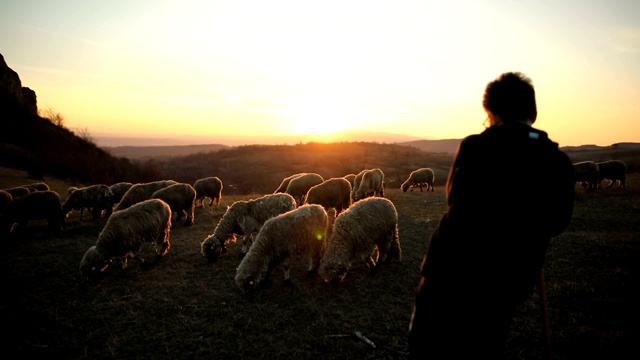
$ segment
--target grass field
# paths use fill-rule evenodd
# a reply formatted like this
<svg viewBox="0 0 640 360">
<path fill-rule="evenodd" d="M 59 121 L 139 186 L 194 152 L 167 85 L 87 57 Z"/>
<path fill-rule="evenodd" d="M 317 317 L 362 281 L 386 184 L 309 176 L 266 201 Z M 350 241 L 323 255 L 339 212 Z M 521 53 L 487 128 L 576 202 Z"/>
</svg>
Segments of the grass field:
<svg viewBox="0 0 640 360">
<path fill-rule="evenodd" d="M 0 277 L 3 283 L 0 298 L 0 322 L 3 335 L 0 339 L 0 356 L 4 359 L 31 358 L 98 359 L 402 359 L 407 357 L 407 332 L 419 267 L 429 238 L 446 207 L 442 186 L 434 192 L 402 192 L 398 189 L 387 189 L 385 193 L 398 209 L 403 262 L 384 268 L 375 276 L 369 275 L 365 264 L 355 264 L 352 271 L 339 288 L 333 289 L 318 277 L 306 278 L 307 258 L 297 258 L 291 269 L 293 287 L 282 287 L 283 272 L 281 265 L 274 270 L 270 285 L 253 297 L 246 296 L 233 283 L 241 243 L 232 244 L 216 264 L 210 264 L 200 254 L 200 243 L 214 228 L 226 206 L 237 200 L 260 196 L 223 196 L 221 208 L 198 208 L 194 227 L 175 226 L 171 233 L 171 248 L 166 257 L 148 270 L 133 260 L 125 272 L 115 265 L 108 269 L 99 283 L 92 283 L 81 277 L 78 268 L 82 255 L 95 241 L 106 220 L 80 220 L 73 212 L 63 233 L 48 234 L 44 223 L 33 222 L 22 237 L 13 236 L 3 244 L 0 253 Z M 631 174 L 625 190 L 612 190 L 588 194 L 578 191 L 573 220 L 566 232 L 552 241 L 544 267 L 551 325 L 552 350 L 555 359 L 640 359 L 640 174 Z M 507 346 L 506 353 L 508 359 L 545 359 L 545 350 L 537 293 L 519 309 Z M 17 173 L 0 173 L 0 188 L 31 182 Z M 67 183 L 56 181 L 54 189 L 65 199 Z M 142 256 L 153 262 L 151 247 L 145 247 Z M 374 343 L 375 348 L 354 335 L 358 331 Z"/>
</svg>

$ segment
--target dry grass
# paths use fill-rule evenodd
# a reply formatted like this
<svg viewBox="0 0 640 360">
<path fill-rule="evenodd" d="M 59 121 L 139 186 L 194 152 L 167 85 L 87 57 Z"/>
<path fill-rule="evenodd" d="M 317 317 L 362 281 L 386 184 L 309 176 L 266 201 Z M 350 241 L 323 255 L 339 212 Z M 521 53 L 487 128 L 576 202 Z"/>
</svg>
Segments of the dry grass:
<svg viewBox="0 0 640 360">
<path fill-rule="evenodd" d="M 78 266 L 83 254 L 95 241 L 105 220 L 79 222 L 76 212 L 71 217 L 63 234 L 47 234 L 45 224 L 33 223 L 24 236 L 10 238 L 0 253 L 0 271 L 3 291 L 0 297 L 0 320 L 3 332 L 0 353 L 3 358 L 55 357 L 69 359 L 313 359 L 406 359 L 408 325 L 420 262 L 425 253 L 427 240 L 445 208 L 443 188 L 438 186 L 435 192 L 402 192 L 395 188 L 384 191 L 399 210 L 403 262 L 385 268 L 375 276 L 369 276 L 365 264 L 356 264 L 351 274 L 338 289 L 333 289 L 318 278 L 305 278 L 307 259 L 297 259 L 291 273 L 294 287 L 282 287 L 282 266 L 275 268 L 270 286 L 253 297 L 246 297 L 233 283 L 241 243 L 232 244 L 216 264 L 209 264 L 199 253 L 200 242 L 213 230 L 228 204 L 250 196 L 223 196 L 222 207 L 212 210 L 198 208 L 194 227 L 175 227 L 171 234 L 172 247 L 166 257 L 149 269 L 144 269 L 134 260 L 126 272 L 115 266 L 108 269 L 100 283 L 91 283 L 80 277 Z M 594 194 L 579 194 L 573 222 L 565 233 L 552 241 L 545 266 L 555 359 L 635 359 L 639 358 L 640 292 L 640 176 L 633 174 L 625 191 L 611 191 Z M 507 356 L 513 359 L 544 359 L 544 346 L 536 293 L 520 309 L 508 343 Z M 374 348 L 356 337 L 357 330 L 376 344 Z M 152 261 L 151 247 L 142 252 Z"/>
</svg>

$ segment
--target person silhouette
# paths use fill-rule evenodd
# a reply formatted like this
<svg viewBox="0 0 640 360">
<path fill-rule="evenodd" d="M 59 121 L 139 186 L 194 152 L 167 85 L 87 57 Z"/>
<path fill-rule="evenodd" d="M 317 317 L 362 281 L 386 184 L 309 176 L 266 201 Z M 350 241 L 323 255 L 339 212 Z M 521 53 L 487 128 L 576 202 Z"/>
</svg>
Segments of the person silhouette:
<svg viewBox="0 0 640 360">
<path fill-rule="evenodd" d="M 429 240 L 426 254 L 423 259 L 409 329 L 409 359 L 456 359 L 479 358 L 499 359 L 503 356 L 508 333 L 517 307 L 529 297 L 540 275 L 546 251 L 551 238 L 563 232 L 571 220 L 575 194 L 575 175 L 571 160 L 545 132 L 532 127 L 537 117 L 535 92 L 531 79 L 519 72 L 506 72 L 487 84 L 484 93 L 482 104 L 487 116 L 488 127 L 481 133 L 468 136 L 461 141 L 448 176 L 446 187 L 447 208 Z"/>
</svg>

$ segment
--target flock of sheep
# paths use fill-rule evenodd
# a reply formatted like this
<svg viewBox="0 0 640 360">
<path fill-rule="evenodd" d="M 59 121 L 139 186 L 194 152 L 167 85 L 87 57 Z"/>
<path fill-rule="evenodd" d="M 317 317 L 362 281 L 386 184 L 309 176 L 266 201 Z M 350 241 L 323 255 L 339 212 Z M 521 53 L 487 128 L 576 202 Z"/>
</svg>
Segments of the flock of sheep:
<svg viewBox="0 0 640 360">
<path fill-rule="evenodd" d="M 626 188 L 626 178 L 627 166 L 623 161 L 617 160 L 602 161 L 604 162 L 585 161 L 573 163 L 576 176 L 576 181 L 580 183 L 583 188 L 587 191 L 598 191 L 601 187 L 601 182 L 606 179 L 611 183 L 607 186 L 607 190 L 617 183 L 619 188 Z"/>
<path fill-rule="evenodd" d="M 274 193 L 248 200 L 236 201 L 228 208 L 213 230 L 200 244 L 200 252 L 211 263 L 216 262 L 219 256 L 227 252 L 227 245 L 242 236 L 241 258 L 235 277 L 235 285 L 247 292 L 253 292 L 265 284 L 275 266 L 284 264 L 284 283 L 290 283 L 290 261 L 294 256 L 303 255 L 309 258 L 309 274 L 317 273 L 335 288 L 341 283 L 354 261 L 364 261 L 373 273 L 378 271 L 382 263 L 401 260 L 402 254 L 398 229 L 398 214 L 395 206 L 384 194 L 384 173 L 379 169 L 364 169 L 360 173 L 327 179 L 315 173 L 300 173 L 284 178 Z M 193 185 L 169 180 L 133 184 L 124 182 L 109 186 L 101 184 L 69 189 L 64 201 L 44 183 L 37 183 L 0 190 L 0 238 L 6 237 L 15 229 L 25 228 L 30 220 L 47 220 L 49 229 L 62 232 L 68 214 L 73 210 L 78 211 L 82 220 L 85 210 L 95 219 L 105 217 L 107 221 L 94 245 L 87 250 L 80 262 L 80 271 L 86 277 L 96 279 L 112 262 L 113 258 L 120 257 L 124 269 L 130 256 L 144 263 L 138 254 L 145 243 L 153 243 L 158 260 L 170 250 L 170 229 L 185 216 L 184 227 L 194 224 L 196 206 L 205 206 L 205 199 L 210 199 L 208 206 L 219 205 L 224 185 L 218 177 L 207 177 L 196 181 Z M 590 161 L 575 163 L 576 179 L 588 191 L 598 190 L 603 179 L 611 180 L 610 187 L 619 181 L 619 187 L 625 188 L 626 165 L 619 159 L 597 163 Z M 433 191 L 434 173 L 429 167 L 412 171 L 399 188 L 405 192 L 416 187 Z"/>
</svg>

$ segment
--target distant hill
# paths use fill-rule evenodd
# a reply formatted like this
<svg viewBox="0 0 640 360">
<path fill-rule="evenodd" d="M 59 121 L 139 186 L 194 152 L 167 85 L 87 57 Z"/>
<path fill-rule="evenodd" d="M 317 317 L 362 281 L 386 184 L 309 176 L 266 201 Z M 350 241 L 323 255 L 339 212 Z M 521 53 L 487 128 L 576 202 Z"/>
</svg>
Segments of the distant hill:
<svg viewBox="0 0 640 360">
<path fill-rule="evenodd" d="M 457 150 L 458 147 L 462 139 L 443 139 L 441 140 L 420 140 L 404 142 L 398 145 L 410 146 L 415 147 L 423 151 L 431 153 L 447 153 L 454 154 Z"/>
<path fill-rule="evenodd" d="M 127 146 L 103 147 L 104 150 L 117 157 L 123 157 L 134 160 L 140 160 L 152 158 L 157 158 L 183 156 L 199 153 L 204 153 L 216 151 L 229 148 L 229 146 L 218 144 L 203 144 L 201 145 L 187 145 L 165 146 Z"/>
</svg>

